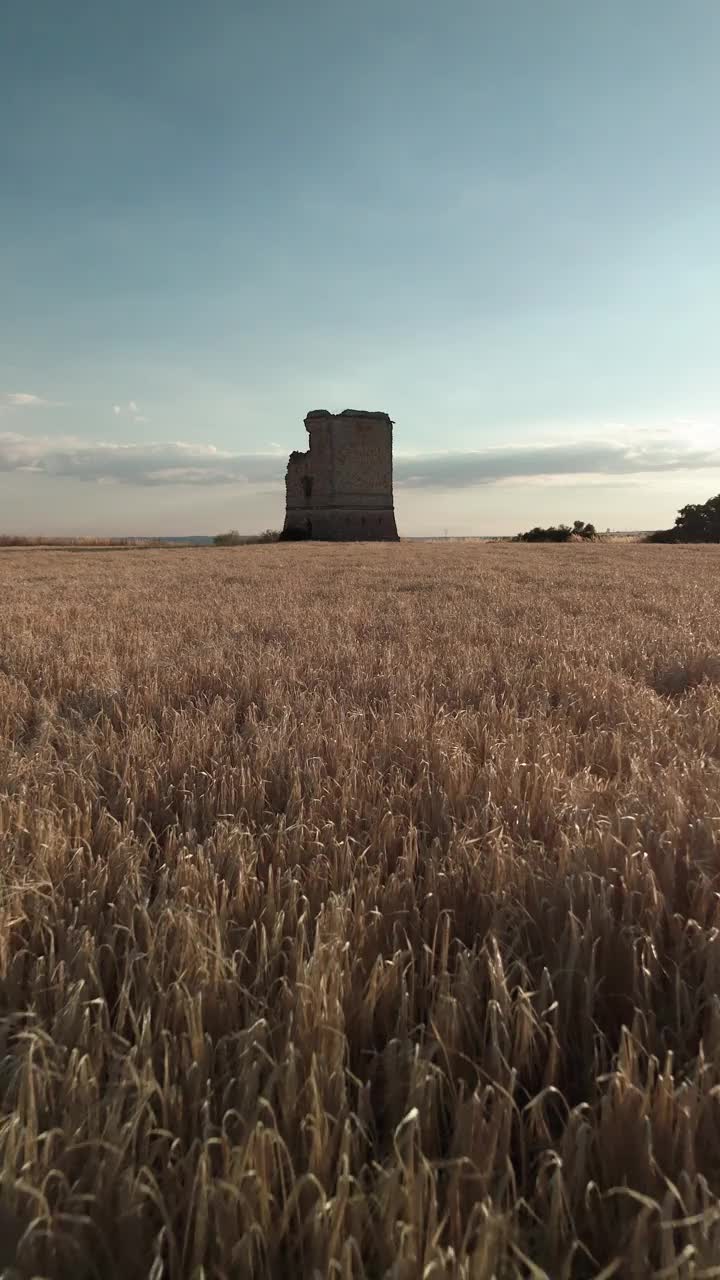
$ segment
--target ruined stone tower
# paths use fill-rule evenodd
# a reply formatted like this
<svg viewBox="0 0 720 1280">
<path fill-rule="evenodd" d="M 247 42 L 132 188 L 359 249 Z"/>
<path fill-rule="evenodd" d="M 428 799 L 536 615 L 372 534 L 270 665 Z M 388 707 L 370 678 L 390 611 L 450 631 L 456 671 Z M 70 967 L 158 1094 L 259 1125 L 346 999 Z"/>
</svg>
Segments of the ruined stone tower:
<svg viewBox="0 0 720 1280">
<path fill-rule="evenodd" d="M 303 537 L 322 540 L 397 540 L 392 487 L 392 421 L 386 413 L 348 410 L 336 415 L 324 410 L 313 410 L 304 418 L 309 440 L 308 452 L 294 452 L 290 455 L 286 479 L 287 502 L 283 537 Z"/>
</svg>

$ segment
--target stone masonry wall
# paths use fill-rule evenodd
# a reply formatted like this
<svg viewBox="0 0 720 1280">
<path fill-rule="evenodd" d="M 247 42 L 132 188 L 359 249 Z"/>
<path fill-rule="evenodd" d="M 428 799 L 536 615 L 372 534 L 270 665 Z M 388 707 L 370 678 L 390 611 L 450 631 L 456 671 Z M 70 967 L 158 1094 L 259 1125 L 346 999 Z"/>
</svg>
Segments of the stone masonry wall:
<svg viewBox="0 0 720 1280">
<path fill-rule="evenodd" d="M 305 453 L 293 453 L 290 457 L 286 479 L 287 497 L 285 536 L 302 536 L 326 540 L 397 540 L 392 493 L 392 423 L 388 415 L 346 410 L 337 416 L 319 410 L 308 414 L 305 423 L 310 439 L 310 449 Z"/>
<path fill-rule="evenodd" d="M 336 498 L 359 496 L 379 498 L 392 504 L 392 472 L 391 443 L 388 439 L 388 428 L 383 421 L 355 419 L 347 423 L 333 423 L 334 447 L 334 485 Z"/>
</svg>

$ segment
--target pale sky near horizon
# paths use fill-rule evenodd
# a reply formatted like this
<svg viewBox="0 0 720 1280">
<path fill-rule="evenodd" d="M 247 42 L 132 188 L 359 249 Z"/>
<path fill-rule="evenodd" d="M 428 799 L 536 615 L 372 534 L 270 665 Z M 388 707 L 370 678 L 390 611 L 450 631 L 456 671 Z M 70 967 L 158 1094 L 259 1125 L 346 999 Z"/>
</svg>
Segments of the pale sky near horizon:
<svg viewBox="0 0 720 1280">
<path fill-rule="evenodd" d="M 720 492 L 720 76 L 720 4 L 712 0 L 385 0 L 151 0 L 4 0 L 0 25 L 0 532 L 179 534 L 280 526 L 286 453 L 305 446 L 304 416 L 311 408 L 381 408 L 395 420 L 396 513 L 401 534 L 511 533 L 539 522 L 588 518 L 602 528 L 649 528 L 672 524 L 678 506 Z"/>
</svg>

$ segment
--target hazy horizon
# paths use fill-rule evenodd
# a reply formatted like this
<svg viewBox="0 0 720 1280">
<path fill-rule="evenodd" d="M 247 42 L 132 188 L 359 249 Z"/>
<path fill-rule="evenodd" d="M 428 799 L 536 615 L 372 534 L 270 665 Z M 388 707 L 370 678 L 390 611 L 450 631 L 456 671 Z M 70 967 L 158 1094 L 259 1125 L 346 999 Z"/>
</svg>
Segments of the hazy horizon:
<svg viewBox="0 0 720 1280">
<path fill-rule="evenodd" d="M 672 524 L 678 507 L 720 492 L 720 254 L 720 175 L 714 162 L 720 115 L 720 8 L 711 0 L 648 0 L 581 7 L 571 0 L 453 3 L 308 0 L 306 5 L 157 0 L 154 5 L 7 0 L 0 53 L 4 106 L 0 335 L 0 533 L 117 536 L 256 531 L 282 525 L 286 455 L 306 445 L 302 418 L 314 407 L 384 409 L 395 421 L 395 503 L 400 536 L 508 535 L 534 524 L 589 519 L 600 529 L 655 528 Z"/>
</svg>

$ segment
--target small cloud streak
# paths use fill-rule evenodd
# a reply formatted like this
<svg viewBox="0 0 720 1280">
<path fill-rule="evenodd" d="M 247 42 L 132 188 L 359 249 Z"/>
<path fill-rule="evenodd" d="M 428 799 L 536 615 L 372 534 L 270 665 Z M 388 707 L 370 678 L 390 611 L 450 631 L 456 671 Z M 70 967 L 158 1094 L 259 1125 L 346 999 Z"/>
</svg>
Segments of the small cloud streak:
<svg viewBox="0 0 720 1280">
<path fill-rule="evenodd" d="M 630 484 L 630 478 L 681 471 L 720 470 L 720 446 L 712 442 L 688 443 L 688 435 L 661 430 L 657 433 L 639 432 L 625 440 L 584 441 L 550 444 L 527 444 L 472 451 L 394 456 L 394 476 L 396 488 L 445 491 L 500 484 L 591 483 Z M 71 478 L 88 482 L 152 486 L 219 486 L 237 484 L 282 485 L 288 456 L 270 443 L 271 452 L 241 454 L 219 449 L 212 445 L 177 442 L 116 443 L 6 432 L 0 434 L 0 472 L 29 472 L 46 476 Z"/>
<path fill-rule="evenodd" d="M 0 393 L 0 406 L 16 408 L 33 407 L 50 407 L 52 403 L 46 399 L 35 394 L 22 392 Z"/>
</svg>

